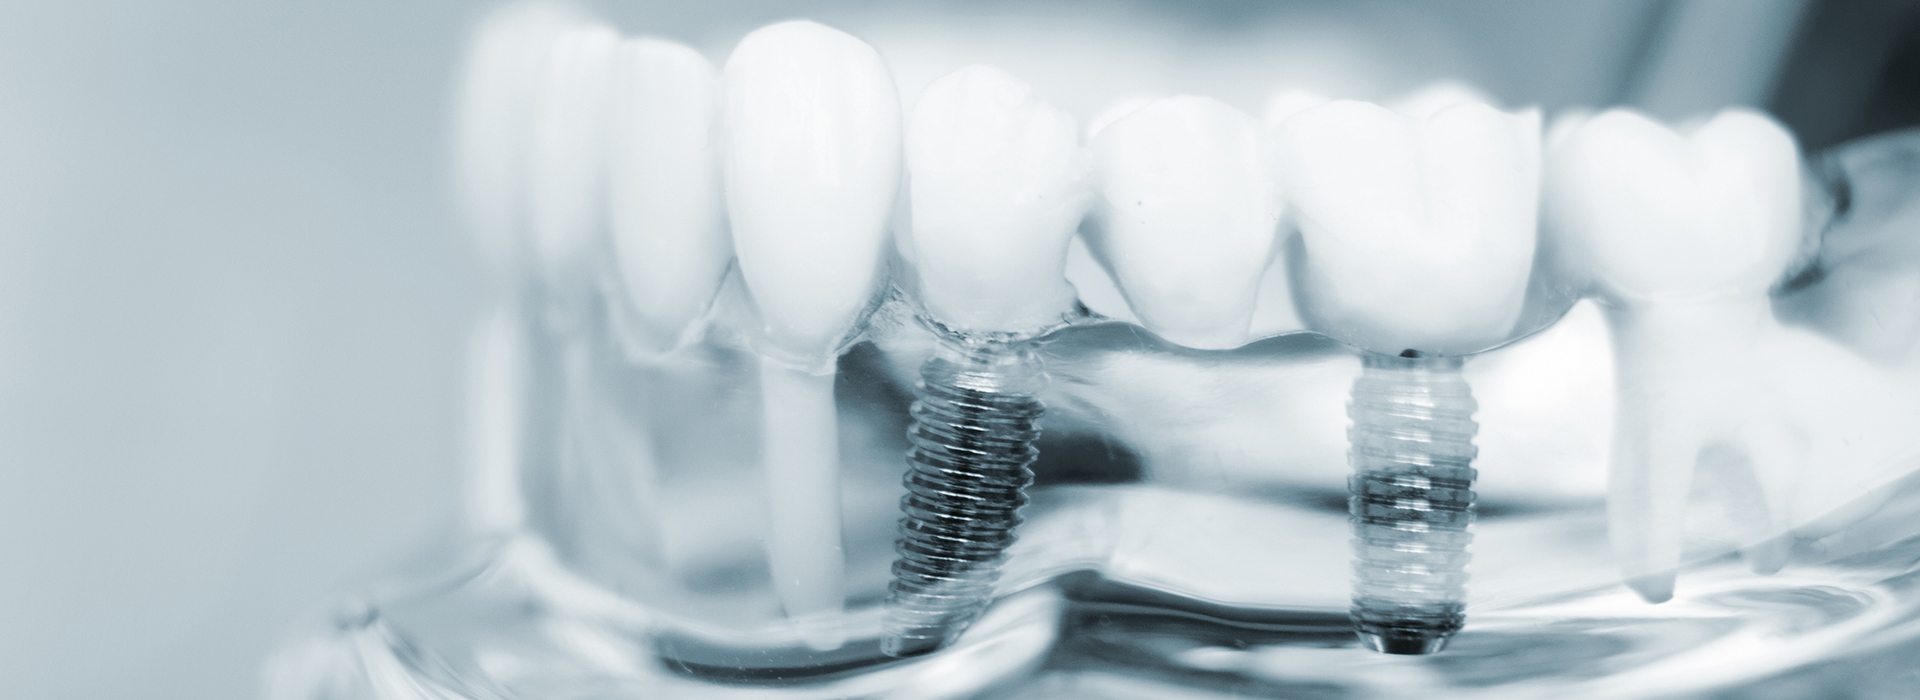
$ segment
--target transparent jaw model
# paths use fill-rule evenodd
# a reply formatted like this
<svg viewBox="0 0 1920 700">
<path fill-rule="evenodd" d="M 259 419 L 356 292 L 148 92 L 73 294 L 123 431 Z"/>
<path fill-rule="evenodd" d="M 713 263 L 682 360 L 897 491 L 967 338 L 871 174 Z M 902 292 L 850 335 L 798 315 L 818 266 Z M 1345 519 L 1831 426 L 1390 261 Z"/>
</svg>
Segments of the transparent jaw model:
<svg viewBox="0 0 1920 700">
<path fill-rule="evenodd" d="M 1097 202 L 1063 260 L 1078 298 L 1019 338 L 1016 352 L 1042 375 L 1007 384 L 1043 407 L 1018 520 L 994 526 L 1015 533 L 978 594 L 983 610 L 956 618 L 935 651 L 889 648 L 889 606 L 898 606 L 904 496 L 927 372 L 968 342 L 930 308 L 919 261 L 899 249 L 896 218 L 870 287 L 814 363 L 768 333 L 777 316 L 739 263 L 728 262 L 685 325 L 663 324 L 640 303 L 607 219 L 551 215 L 570 206 L 535 193 L 502 247 L 503 291 L 473 340 L 472 470 L 464 534 L 435 572 L 404 576 L 276 655 L 266 670 L 273 698 L 848 697 L 1741 697 L 1746 688 L 1851 688 L 1860 697 L 1898 697 L 1920 625 L 1920 595 L 1909 581 L 1920 552 L 1920 494 L 1905 476 L 1920 467 L 1903 397 L 1920 386 L 1914 352 L 1920 255 L 1912 241 L 1920 136 L 1860 142 L 1817 158 L 1795 224 L 1810 242 L 1753 294 L 1763 312 L 1731 348 L 1707 342 L 1705 366 L 1630 359 L 1652 347 L 1630 339 L 1687 303 L 1648 299 L 1598 258 L 1574 205 L 1551 211 L 1508 334 L 1468 350 L 1447 346 L 1453 380 L 1472 388 L 1473 518 L 1465 626 L 1434 656 L 1387 656 L 1363 647 L 1350 612 L 1356 578 L 1382 562 L 1355 562 L 1349 405 L 1385 352 L 1330 322 L 1311 285 L 1314 248 L 1298 217 L 1275 222 L 1270 263 L 1255 269 L 1238 339 L 1195 339 L 1157 319 L 1123 236 Z M 831 473 L 769 474 L 794 454 L 837 454 Z M 1679 462 L 1647 466 L 1647 434 L 1674 435 Z M 1726 364 L 1733 386 L 1791 386 L 1759 392 L 1691 377 Z M 1727 303 L 1699 311 L 1707 328 L 1752 305 Z M 830 516 L 829 541 L 794 534 L 821 519 Z M 1672 415 L 1751 415 L 1729 426 Z M 1547 169 L 1545 190 L 1582 180 Z M 824 487 L 835 502 L 792 505 Z M 1633 381 L 1661 367 L 1652 391 Z M 812 412 L 797 426 L 781 411 Z"/>
</svg>

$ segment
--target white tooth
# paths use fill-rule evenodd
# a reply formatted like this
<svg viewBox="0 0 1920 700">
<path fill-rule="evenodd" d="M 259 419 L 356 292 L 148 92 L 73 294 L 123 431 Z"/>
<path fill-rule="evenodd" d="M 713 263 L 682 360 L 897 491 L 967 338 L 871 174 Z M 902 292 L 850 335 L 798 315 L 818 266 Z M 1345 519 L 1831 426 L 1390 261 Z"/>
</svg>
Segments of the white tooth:
<svg viewBox="0 0 1920 700">
<path fill-rule="evenodd" d="M 763 27 L 744 38 L 728 60 L 723 77 L 724 172 L 732 230 L 743 276 L 764 322 L 766 361 L 762 362 L 764 451 L 772 499 L 769 556 L 776 589 L 805 642 L 817 648 L 835 648 L 845 640 L 838 618 L 844 603 L 844 555 L 841 551 L 837 428 L 831 371 L 836 350 L 876 292 L 900 170 L 900 102 L 886 66 L 871 46 L 842 32 L 812 22 L 794 21 Z"/>
<path fill-rule="evenodd" d="M 1092 142 L 1103 131 L 1114 123 L 1153 103 L 1160 98 L 1141 96 L 1136 96 L 1124 99 L 1106 108 L 1099 113 L 1088 123 L 1086 131 L 1087 141 Z"/>
<path fill-rule="evenodd" d="M 1276 129 L 1287 119 L 1305 110 L 1320 106 L 1332 100 L 1316 92 L 1301 90 L 1286 90 L 1269 99 L 1262 111 L 1262 121 L 1269 130 Z"/>
<path fill-rule="evenodd" d="M 1517 321 L 1533 263 L 1540 132 L 1538 111 L 1509 114 L 1475 102 L 1442 109 L 1426 120 L 1417 120 L 1368 103 L 1339 100 L 1295 115 L 1282 124 L 1274 145 L 1307 254 L 1302 309 L 1316 329 L 1359 347 L 1392 355 L 1407 349 L 1443 355 L 1471 354 L 1507 339 Z"/>
<path fill-rule="evenodd" d="M 605 171 L 604 148 L 615 50 L 619 43 L 619 34 L 604 25 L 588 25 L 562 33 L 553 46 L 534 120 L 534 151 L 531 157 L 530 206 L 533 253 L 549 275 L 573 275 L 570 269 L 582 262 L 603 222 Z"/>
<path fill-rule="evenodd" d="M 772 25 L 747 35 L 729 58 L 724 75 L 725 179 L 735 244 L 744 277 L 763 316 L 770 343 L 798 363 L 817 364 L 839 344 L 878 288 L 889 217 L 899 181 L 901 132 L 899 99 L 888 69 L 872 46 L 842 32 L 811 22 L 795 21 Z"/>
<path fill-rule="evenodd" d="M 1393 111 L 1424 122 L 1443 109 L 1464 104 L 1478 104 L 1493 105 L 1497 101 L 1471 85 L 1453 81 L 1441 81 L 1424 86 L 1389 105 Z"/>
<path fill-rule="evenodd" d="M 732 257 L 732 244 L 725 226 L 715 139 L 719 91 L 717 70 L 702 55 L 687 46 L 653 39 L 623 41 L 618 52 L 609 152 L 610 232 L 623 286 L 655 349 L 671 348 L 713 301 Z"/>
<path fill-rule="evenodd" d="M 1629 111 L 1613 110 L 1573 127 L 1552 151 L 1546 208 L 1556 231 L 1605 296 L 1611 298 L 1620 390 L 1608 510 L 1616 557 L 1630 585 L 1653 603 L 1669 599 L 1679 564 L 1687 504 L 1697 461 L 1722 453 L 1747 462 L 1763 488 L 1784 483 L 1784 475 L 1799 472 L 1791 428 L 1764 408 L 1775 401 L 1752 360 L 1765 355 L 1779 329 L 1771 314 L 1766 290 L 1780 277 L 1800 244 L 1799 159 L 1792 137 L 1774 121 L 1751 112 L 1730 109 L 1686 137 Z M 1786 509 L 1748 499 L 1740 503 L 1752 512 L 1743 539 L 1750 544 L 1766 532 L 1784 533 Z M 1777 552 L 1757 552 L 1756 568 L 1777 568 Z M 1757 441 L 1756 428 L 1772 436 Z"/>
<path fill-rule="evenodd" d="M 1277 187 L 1269 171 L 1261 127 L 1251 117 L 1213 99 L 1183 96 L 1160 100 L 1125 117 L 1100 132 L 1092 144 L 1099 194 L 1095 204 L 1100 216 L 1099 232 L 1088 242 L 1115 277 L 1133 309 L 1147 328 L 1175 343 L 1203 349 L 1230 348 L 1245 344 L 1261 278 L 1273 256 L 1276 229 L 1282 206 Z"/>
<path fill-rule="evenodd" d="M 556 39 L 567 30 L 586 22 L 570 5 L 537 2 L 510 5 L 490 13 L 476 28 L 469 47 L 461 89 L 456 129 L 459 161 L 458 173 L 463 209 L 487 259 L 498 266 L 504 264 L 519 251 L 517 241 L 525 222 L 526 170 L 532 147 L 534 111 Z"/>
<path fill-rule="evenodd" d="M 917 103 L 908 135 L 906 154 L 910 180 L 915 260 L 924 302 L 935 317 L 959 329 L 982 332 L 1023 331 L 1058 321 L 1073 305 L 1074 291 L 1063 275 L 1068 244 L 1088 203 L 1089 191 L 1087 158 L 1080 146 L 1078 127 L 1073 116 L 1033 98 L 1028 85 L 994 68 L 973 65 L 930 84 Z"/>
</svg>

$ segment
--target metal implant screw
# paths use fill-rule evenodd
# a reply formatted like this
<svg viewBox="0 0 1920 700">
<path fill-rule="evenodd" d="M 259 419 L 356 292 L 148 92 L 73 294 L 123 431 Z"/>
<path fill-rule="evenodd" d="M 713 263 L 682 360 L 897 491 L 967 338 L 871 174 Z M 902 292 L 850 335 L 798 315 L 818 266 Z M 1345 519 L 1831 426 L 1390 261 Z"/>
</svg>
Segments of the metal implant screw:
<svg viewBox="0 0 1920 700">
<path fill-rule="evenodd" d="M 941 649 L 968 627 L 990 603 L 1005 551 L 1012 544 L 1033 475 L 1029 468 L 1036 457 L 1037 422 L 1044 410 L 1038 396 L 1047 380 L 1030 341 L 957 335 L 928 323 L 942 336 L 938 351 L 922 365 L 913 406 L 902 518 L 884 624 L 883 653 L 897 657 L 917 656 Z"/>
<path fill-rule="evenodd" d="M 1360 639 L 1374 650 L 1392 654 L 1428 654 L 1440 651 L 1464 623 L 1465 590 L 1476 472 L 1470 465 L 1478 452 L 1472 441 L 1478 427 L 1471 417 L 1477 407 L 1461 371 L 1463 360 L 1408 351 L 1398 357 L 1368 352 L 1363 359 L 1364 369 L 1351 394 L 1349 506 L 1354 564 L 1351 616 Z"/>
</svg>

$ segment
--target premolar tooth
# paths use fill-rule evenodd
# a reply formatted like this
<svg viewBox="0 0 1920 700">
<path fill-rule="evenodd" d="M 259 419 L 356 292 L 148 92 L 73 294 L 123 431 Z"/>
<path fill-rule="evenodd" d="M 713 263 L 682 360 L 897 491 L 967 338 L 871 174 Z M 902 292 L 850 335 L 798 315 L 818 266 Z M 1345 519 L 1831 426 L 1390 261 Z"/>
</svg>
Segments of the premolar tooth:
<svg viewBox="0 0 1920 700">
<path fill-rule="evenodd" d="M 889 220 L 900 173 L 901 124 L 899 99 L 889 71 L 874 48 L 847 34 L 812 22 L 792 21 L 765 27 L 747 36 L 729 58 L 724 76 L 725 181 L 736 249 L 744 278 L 764 318 L 771 347 L 800 363 L 819 365 L 841 341 L 878 288 Z"/>
<path fill-rule="evenodd" d="M 1338 101 L 1300 113 L 1284 121 L 1275 144 L 1308 258 L 1303 309 L 1315 328 L 1363 348 L 1391 354 L 1407 348 L 1445 355 L 1474 353 L 1506 339 L 1518 319 L 1533 262 L 1539 169 L 1539 115 L 1534 110 L 1512 115 L 1478 103 L 1446 107 L 1422 122 L 1364 102 Z"/>
<path fill-rule="evenodd" d="M 1234 348 L 1246 342 L 1260 279 L 1273 257 L 1275 234 L 1283 203 L 1267 162 L 1262 129 L 1251 117 L 1213 99 L 1183 96 L 1160 100 L 1127 115 L 1098 133 L 1092 144 L 1100 196 L 1096 200 L 1101 229 L 1089 243 L 1111 271 L 1144 325 L 1172 342 L 1203 349 Z"/>
<path fill-rule="evenodd" d="M 719 92 L 718 73 L 708 60 L 687 46 L 654 39 L 623 41 L 618 50 L 612 124 L 610 128 L 610 228 L 615 256 L 627 296 L 647 333 L 646 341 L 657 350 L 673 347 L 690 325 L 711 304 L 732 257 L 732 245 L 725 224 L 715 140 Z"/>
<path fill-rule="evenodd" d="M 1570 127 L 1551 153 L 1547 198 L 1549 216 L 1571 255 L 1610 301 L 1620 387 L 1608 512 L 1616 556 L 1629 584 L 1650 602 L 1671 598 L 1695 467 L 1708 458 L 1724 471 L 1744 473 L 1775 495 L 1740 499 L 1749 511 L 1742 536 L 1758 569 L 1778 568 L 1781 552 L 1762 541 L 1787 532 L 1789 513 L 1778 492 L 1803 466 L 1807 438 L 1790 439 L 1794 425 L 1767 409 L 1778 402 L 1755 359 L 1770 355 L 1780 331 L 1766 293 L 1782 274 L 1801 243 L 1799 158 L 1791 136 L 1774 121 L 1756 113 L 1729 109 L 1686 137 L 1635 113 L 1615 109 Z"/>
<path fill-rule="evenodd" d="M 837 351 L 877 290 L 900 170 L 900 103 L 890 72 L 872 47 L 840 31 L 811 22 L 795 21 L 768 26 L 747 35 L 729 58 L 723 76 L 724 175 L 734 242 L 743 276 L 764 322 L 762 379 L 765 459 L 772 505 L 769 556 L 777 594 L 804 641 L 818 649 L 836 648 L 844 642 L 839 616 L 844 604 L 844 555 L 841 549 L 838 434 L 832 372 Z"/>
<path fill-rule="evenodd" d="M 530 208 L 533 251 L 546 272 L 559 278 L 579 273 L 572 268 L 583 260 L 604 220 L 605 164 L 604 150 L 615 52 L 620 40 L 615 30 L 603 25 L 586 25 L 560 34 L 553 47 L 534 121 L 534 151 L 531 157 Z"/>
<path fill-rule="evenodd" d="M 914 111 L 906 155 L 911 177 L 914 252 L 923 301 L 936 317 L 960 330 L 1002 332 L 1029 330 L 1056 321 L 1073 303 L 1073 291 L 1063 275 L 1067 245 L 1088 203 L 1087 157 L 1080 146 L 1077 123 L 1071 115 L 1032 98 L 1030 87 L 997 69 L 975 65 L 946 76 L 925 89 Z"/>
</svg>

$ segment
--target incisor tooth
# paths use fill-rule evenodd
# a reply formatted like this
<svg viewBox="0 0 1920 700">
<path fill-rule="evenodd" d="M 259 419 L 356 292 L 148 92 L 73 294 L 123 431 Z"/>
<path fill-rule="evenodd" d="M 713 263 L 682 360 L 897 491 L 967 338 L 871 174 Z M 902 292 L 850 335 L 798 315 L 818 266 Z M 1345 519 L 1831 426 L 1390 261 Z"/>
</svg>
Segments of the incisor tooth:
<svg viewBox="0 0 1920 700">
<path fill-rule="evenodd" d="M 1271 260 L 1282 201 L 1268 164 L 1262 130 L 1252 118 L 1214 99 L 1183 96 L 1159 100 L 1120 119 L 1097 134 L 1092 145 L 1100 197 L 1095 199 L 1100 225 L 1090 244 L 1117 280 L 1133 311 L 1148 329 L 1175 343 L 1203 349 L 1234 348 L 1246 342 L 1261 278 Z"/>
<path fill-rule="evenodd" d="M 618 50 L 615 75 L 613 119 L 610 129 L 610 228 L 614 252 L 628 300 L 642 322 L 646 342 L 656 350 L 669 349 L 713 300 L 732 257 L 732 245 L 725 224 L 716 147 L 718 76 L 714 66 L 692 48 L 654 38 L 623 41 Z"/>
<path fill-rule="evenodd" d="M 728 59 L 723 78 L 726 188 L 734 241 L 743 276 L 762 318 L 763 452 L 771 497 L 769 558 L 777 594 L 803 640 L 819 650 L 843 645 L 844 559 L 841 544 L 838 432 L 833 375 L 837 352 L 876 293 L 900 171 L 900 103 L 889 71 L 874 48 L 843 32 L 810 22 L 794 21 L 767 26 L 746 36 Z"/>
<path fill-rule="evenodd" d="M 744 39 L 728 59 L 724 76 L 725 178 L 734 241 L 745 280 L 762 314 L 771 348 L 800 364 L 819 365 L 838 346 L 877 290 L 901 164 L 901 107 L 890 72 L 874 48 L 842 32 L 812 22 L 792 21 L 757 30 Z"/>
<path fill-rule="evenodd" d="M 532 250 L 544 270 L 558 279 L 585 275 L 574 267 L 581 265 L 604 221 L 605 142 L 614 55 L 620 39 L 616 31 L 603 25 L 586 25 L 561 34 L 554 45 L 534 121 L 534 151 L 531 157 L 530 195 Z"/>
</svg>

